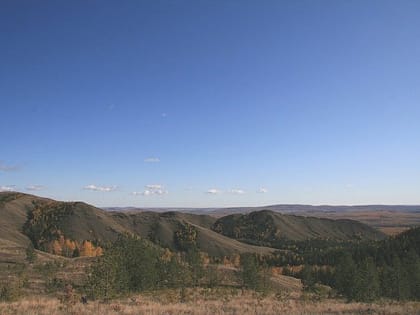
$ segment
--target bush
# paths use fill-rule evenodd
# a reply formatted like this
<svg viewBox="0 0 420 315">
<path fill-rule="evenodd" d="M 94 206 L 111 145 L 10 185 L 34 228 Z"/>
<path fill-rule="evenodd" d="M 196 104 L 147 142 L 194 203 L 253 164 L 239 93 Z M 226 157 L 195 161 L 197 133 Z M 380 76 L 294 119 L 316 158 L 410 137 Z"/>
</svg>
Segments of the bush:
<svg viewBox="0 0 420 315">
<path fill-rule="evenodd" d="M 4 284 L 0 284 L 0 301 L 4 301 L 8 302 L 15 301 L 20 298 L 23 294 L 22 290 L 22 286 L 18 283 L 8 283 Z"/>
<path fill-rule="evenodd" d="M 26 255 L 25 260 L 30 263 L 34 263 L 36 261 L 37 257 L 37 255 L 35 251 L 34 247 L 32 243 L 30 243 L 26 249 L 25 253 Z"/>
<path fill-rule="evenodd" d="M 258 290 L 261 289 L 263 283 L 263 279 L 260 273 L 260 269 L 257 258 L 252 254 L 244 254 L 240 256 L 241 269 L 242 267 L 241 273 L 242 285 L 246 288 L 254 290 Z"/>
</svg>

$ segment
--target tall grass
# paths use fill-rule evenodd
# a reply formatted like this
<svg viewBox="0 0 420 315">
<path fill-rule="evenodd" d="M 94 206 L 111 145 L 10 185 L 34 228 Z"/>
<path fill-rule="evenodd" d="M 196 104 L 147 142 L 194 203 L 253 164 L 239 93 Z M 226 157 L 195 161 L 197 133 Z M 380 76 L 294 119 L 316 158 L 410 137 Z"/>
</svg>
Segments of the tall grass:
<svg viewBox="0 0 420 315">
<path fill-rule="evenodd" d="M 390 314 L 420 314 L 420 302 L 399 303 L 395 302 L 363 303 L 348 303 L 338 300 L 327 299 L 318 301 L 291 295 L 263 295 L 250 291 L 245 291 L 218 288 L 214 289 L 189 289 L 182 293 L 184 302 L 179 302 L 181 290 L 168 290 L 139 295 L 109 302 L 91 301 L 87 304 L 82 304 L 78 302 L 74 304 L 63 303 L 57 298 L 31 296 L 16 302 L 6 303 L 0 303 L 0 315 L 53 315 L 57 314 L 74 315 L 84 314 L 113 315 L 117 314 L 136 315 L 142 314 L 149 315 L 173 315 L 178 314 L 182 315 L 191 314 L 204 315 L 211 314 L 218 315 L 225 314 L 252 315 L 259 314 L 273 315 L 282 314 L 300 315 L 313 314 Z"/>
</svg>

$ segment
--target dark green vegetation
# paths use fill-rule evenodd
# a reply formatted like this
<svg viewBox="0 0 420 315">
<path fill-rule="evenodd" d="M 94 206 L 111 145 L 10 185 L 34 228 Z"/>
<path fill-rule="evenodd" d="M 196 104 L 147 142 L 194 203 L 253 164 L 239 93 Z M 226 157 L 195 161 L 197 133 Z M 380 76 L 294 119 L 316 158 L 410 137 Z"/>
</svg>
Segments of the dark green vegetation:
<svg viewBox="0 0 420 315">
<path fill-rule="evenodd" d="M 341 294 L 350 300 L 361 301 L 371 301 L 380 297 L 384 297 L 401 300 L 420 300 L 420 227 L 409 230 L 397 236 L 377 242 L 347 244 L 346 248 L 333 248 L 326 254 L 334 257 L 328 265 L 318 266 L 306 265 L 301 272 L 295 273 L 287 271 L 288 274 L 300 277 L 309 289 L 313 289 L 313 285 L 318 282 L 328 285 L 334 288 Z"/>
<path fill-rule="evenodd" d="M 276 287 L 271 271 L 281 268 L 284 275 L 301 278 L 305 289 L 316 293 L 321 283 L 333 288 L 333 293 L 351 300 L 369 301 L 382 297 L 404 300 L 409 299 L 420 299 L 420 228 L 410 230 L 395 237 L 388 238 L 382 233 L 369 226 L 353 220 L 333 220 L 282 214 L 266 210 L 242 214 L 229 215 L 218 219 L 211 216 L 176 212 L 107 211 L 79 202 L 60 202 L 19 193 L 0 193 L 0 267 L 16 275 L 13 286 L 0 286 L 2 299 L 13 299 L 19 290 L 29 288 L 26 268 L 36 273 L 37 277 L 44 278 L 46 292 L 63 289 L 66 283 L 71 283 L 79 290 L 93 297 L 106 299 L 141 291 L 169 288 L 228 286 L 240 287 L 264 292 Z M 89 272 L 70 270 L 76 264 L 84 267 L 89 266 Z M 71 258 L 78 256 L 99 256 L 95 258 Z M 44 252 L 62 255 L 56 264 L 58 257 Z M 66 278 L 66 272 L 70 273 L 72 278 Z"/>
<path fill-rule="evenodd" d="M 299 241 L 311 239 L 355 240 L 359 239 L 376 240 L 383 239 L 386 235 L 368 226 L 356 221 L 348 220 L 333 220 L 282 214 L 266 210 L 256 212 L 252 212 L 248 214 L 239 214 L 229 215 L 221 218 L 216 221 L 213 227 L 214 230 L 224 235 L 247 243 L 274 247 L 286 240 Z"/>
<path fill-rule="evenodd" d="M 184 251 L 175 253 L 154 244 L 148 241 L 132 235 L 122 235 L 107 248 L 103 256 L 97 258 L 90 270 L 88 280 L 83 290 L 87 292 L 91 298 L 103 298 L 107 299 L 138 292 L 171 288 L 178 288 L 183 290 L 189 287 L 213 287 L 223 285 L 222 273 L 214 264 L 210 265 L 208 260 L 206 263 L 206 256 L 193 245 Z M 260 264 L 255 254 L 245 253 L 240 256 L 240 269 L 229 276 L 232 282 L 228 286 L 246 288 L 261 292 L 267 291 L 270 287 L 270 279 L 267 267 L 263 268 Z"/>
<path fill-rule="evenodd" d="M 211 228 L 216 219 L 210 216 L 204 215 L 199 215 L 176 212 L 169 212 L 159 213 L 147 211 L 148 212 L 105 212 L 116 222 L 120 225 L 125 227 L 126 231 L 140 236 L 164 247 L 168 247 L 172 250 L 178 250 L 181 245 L 179 237 L 180 233 L 188 227 L 192 227 L 196 234 L 194 241 L 196 246 L 201 250 L 212 256 L 222 256 L 231 255 L 235 253 L 250 252 L 256 252 L 264 254 L 270 253 L 273 249 L 254 246 L 242 243 L 212 231 Z"/>
</svg>

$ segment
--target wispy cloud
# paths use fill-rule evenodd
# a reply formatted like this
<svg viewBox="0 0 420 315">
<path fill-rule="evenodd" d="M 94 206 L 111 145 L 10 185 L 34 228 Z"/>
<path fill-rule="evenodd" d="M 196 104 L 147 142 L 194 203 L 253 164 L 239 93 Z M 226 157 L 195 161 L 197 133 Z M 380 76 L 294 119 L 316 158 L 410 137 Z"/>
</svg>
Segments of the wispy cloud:
<svg viewBox="0 0 420 315">
<path fill-rule="evenodd" d="M 17 188 L 16 187 L 15 185 L 4 185 L 0 186 L 0 192 L 4 192 L 13 191 Z"/>
<path fill-rule="evenodd" d="M 140 195 L 144 195 L 144 191 L 135 191 L 130 194 L 136 196 Z"/>
<path fill-rule="evenodd" d="M 102 186 L 90 185 L 86 185 L 88 186 L 84 186 L 83 189 L 88 190 L 95 191 L 108 192 L 115 191 L 117 188 L 117 186 Z"/>
<path fill-rule="evenodd" d="M 157 184 L 147 184 L 149 185 L 145 185 L 145 189 L 142 191 L 138 191 L 132 192 L 132 195 L 138 196 L 139 195 L 145 196 L 156 195 L 163 195 L 168 194 L 168 192 L 163 185 Z"/>
<path fill-rule="evenodd" d="M 39 191 L 45 189 L 45 186 L 41 185 L 28 185 L 30 186 L 26 186 L 25 189 L 28 191 Z"/>
<path fill-rule="evenodd" d="M 260 187 L 257 191 L 257 193 L 267 193 L 268 191 L 269 190 L 263 187 Z"/>
<path fill-rule="evenodd" d="M 205 192 L 208 194 L 214 195 L 222 193 L 221 192 L 221 190 L 214 188 L 212 188 L 208 190 Z"/>
<path fill-rule="evenodd" d="M 145 188 L 152 190 L 159 190 L 163 189 L 164 186 L 159 184 L 147 184 L 149 185 L 145 185 Z"/>
<path fill-rule="evenodd" d="M 0 171 L 6 172 L 10 171 L 14 171 L 18 170 L 18 166 L 14 165 L 6 165 L 4 162 L 0 161 Z"/>
<path fill-rule="evenodd" d="M 160 161 L 160 159 L 156 157 L 151 157 L 144 159 L 144 162 L 149 163 L 159 163 Z"/>
<path fill-rule="evenodd" d="M 245 194 L 245 191 L 241 189 L 232 189 L 231 188 L 230 193 L 234 194 L 239 195 Z"/>
</svg>

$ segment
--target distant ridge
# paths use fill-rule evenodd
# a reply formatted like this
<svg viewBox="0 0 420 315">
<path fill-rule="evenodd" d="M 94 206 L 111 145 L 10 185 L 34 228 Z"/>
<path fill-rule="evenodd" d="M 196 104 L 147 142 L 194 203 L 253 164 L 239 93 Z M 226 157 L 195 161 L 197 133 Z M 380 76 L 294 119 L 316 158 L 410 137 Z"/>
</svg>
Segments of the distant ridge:
<svg viewBox="0 0 420 315">
<path fill-rule="evenodd" d="M 151 208 L 127 207 L 104 207 L 103 210 L 114 211 L 149 211 L 158 212 L 177 211 L 191 213 L 204 213 L 217 216 L 238 213 L 246 213 L 263 210 L 270 210 L 276 212 L 287 213 L 310 212 L 337 212 L 360 211 L 360 212 L 367 211 L 393 211 L 416 212 L 420 212 L 420 205 L 383 205 L 379 204 L 375 205 L 317 205 L 295 204 L 277 204 L 275 205 L 249 207 L 221 207 L 203 208 L 185 207 L 167 208 L 163 207 Z"/>
</svg>

